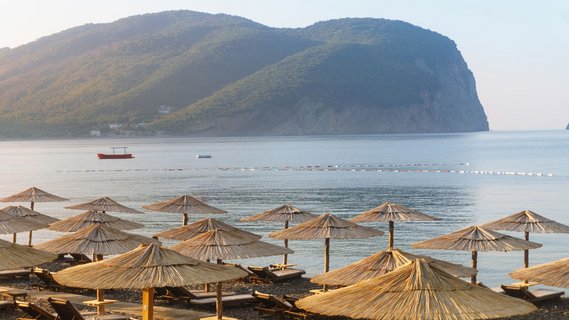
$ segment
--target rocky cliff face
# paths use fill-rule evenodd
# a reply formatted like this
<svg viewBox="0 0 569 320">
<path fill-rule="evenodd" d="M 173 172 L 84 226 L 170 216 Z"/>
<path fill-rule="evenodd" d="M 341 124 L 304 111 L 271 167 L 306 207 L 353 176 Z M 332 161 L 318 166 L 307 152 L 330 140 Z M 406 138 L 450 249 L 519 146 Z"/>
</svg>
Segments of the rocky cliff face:
<svg viewBox="0 0 569 320">
<path fill-rule="evenodd" d="M 448 132 L 488 130 L 488 122 L 477 96 L 474 78 L 453 41 L 439 34 L 403 22 L 380 19 L 342 19 L 318 23 L 304 29 L 274 29 L 237 17 L 178 11 L 129 17 L 110 24 L 88 25 L 71 29 L 18 48 L 0 50 L 0 136 L 54 136 L 85 135 L 91 130 L 108 130 L 108 123 L 120 123 L 131 132 L 139 130 L 138 124 L 144 123 L 144 131 L 162 131 L 175 135 L 279 135 Z M 172 113 L 164 115 L 158 112 L 160 105 L 171 106 Z"/>
</svg>

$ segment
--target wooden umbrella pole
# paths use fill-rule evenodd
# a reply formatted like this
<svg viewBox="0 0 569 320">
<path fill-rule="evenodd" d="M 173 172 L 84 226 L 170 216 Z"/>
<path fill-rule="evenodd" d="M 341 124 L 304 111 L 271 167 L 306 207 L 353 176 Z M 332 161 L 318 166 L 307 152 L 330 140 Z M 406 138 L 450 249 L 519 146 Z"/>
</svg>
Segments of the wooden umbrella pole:
<svg viewBox="0 0 569 320">
<path fill-rule="evenodd" d="M 34 209 L 34 201 L 31 201 L 31 206 L 30 207 L 33 212 Z"/>
<path fill-rule="evenodd" d="M 528 268 L 529 266 L 529 249 L 525 249 L 527 250 L 524 250 L 524 268 Z M 529 241 L 529 233 L 527 230 L 525 233 L 525 240 L 528 241 Z M 524 279 L 524 283 L 529 283 L 528 279 Z"/>
<path fill-rule="evenodd" d="M 288 261 L 288 256 L 289 255 L 285 254 L 283 256 L 283 264 L 285 267 Z M 289 225 L 289 221 L 287 220 L 286 219 L 284 229 L 288 229 Z M 284 247 L 287 248 L 288 248 L 288 239 L 284 239 Z"/>
<path fill-rule="evenodd" d="M 142 290 L 142 320 L 153 320 L 153 308 L 154 292 L 154 288 L 146 288 Z"/>
<path fill-rule="evenodd" d="M 393 221 L 389 221 L 389 233 L 388 244 L 388 248 L 390 251 L 393 247 L 394 237 L 394 223 Z"/>
<path fill-rule="evenodd" d="M 472 275 L 471 276 L 471 284 L 475 285 L 477 284 L 477 251 L 472 251 L 472 267 L 476 272 Z"/>
<path fill-rule="evenodd" d="M 216 315 L 218 320 L 223 319 L 223 314 L 222 295 L 222 283 L 218 281 L 217 285 L 216 300 Z M 222 260 L 221 259 L 217 259 L 217 264 L 222 264 Z"/>
<path fill-rule="evenodd" d="M 104 290 L 102 289 L 96 289 L 96 298 L 98 302 L 100 302 L 104 301 Z M 105 305 L 103 304 L 98 304 L 97 307 L 97 315 L 104 315 L 105 313 Z M 95 262 L 103 260 L 103 259 L 102 255 L 93 254 L 93 262 Z"/>
<path fill-rule="evenodd" d="M 15 245 L 17 238 L 17 236 L 15 232 L 13 235 L 13 242 Z"/>
<path fill-rule="evenodd" d="M 324 267 L 324 271 L 326 274 L 329 270 L 329 260 L 330 242 L 330 238 L 326 238 L 325 241 L 324 255 L 325 255 Z M 328 288 L 328 286 L 327 285 L 323 285 L 323 291 L 326 292 Z"/>
<path fill-rule="evenodd" d="M 188 215 L 187 213 L 183 213 L 183 219 L 182 223 L 184 227 L 185 226 L 188 224 Z"/>
<path fill-rule="evenodd" d="M 28 246 L 31 247 L 32 247 L 32 230 L 29 231 L 29 235 Z"/>
<path fill-rule="evenodd" d="M 208 293 L 210 288 L 209 287 L 209 283 L 205 283 L 204 286 L 204 292 Z M 205 259 L 207 260 L 205 261 L 209 263 L 210 261 L 209 259 Z"/>
</svg>

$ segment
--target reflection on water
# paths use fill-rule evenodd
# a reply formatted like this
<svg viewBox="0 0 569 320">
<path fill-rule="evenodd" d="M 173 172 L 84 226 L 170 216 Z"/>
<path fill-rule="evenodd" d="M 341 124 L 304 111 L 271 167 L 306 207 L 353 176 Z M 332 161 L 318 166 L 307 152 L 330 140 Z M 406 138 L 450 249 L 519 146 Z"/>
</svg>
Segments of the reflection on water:
<svg viewBox="0 0 569 320">
<path fill-rule="evenodd" d="M 395 245 L 400 248 L 469 265 L 470 253 L 462 252 L 409 249 L 411 243 L 454 231 L 466 226 L 492 220 L 527 208 L 560 222 L 569 223 L 567 190 L 569 185 L 569 170 L 566 165 L 569 154 L 569 133 L 558 132 L 481 133 L 434 135 L 406 135 L 270 138 L 256 138 L 91 140 L 0 142 L 0 196 L 6 196 L 35 185 L 47 191 L 71 199 L 70 203 L 37 203 L 36 210 L 60 218 L 80 213 L 62 207 L 107 195 L 124 204 L 141 210 L 142 205 L 187 193 L 194 194 L 230 213 L 214 217 L 262 235 L 267 242 L 281 243 L 268 237 L 269 233 L 283 227 L 277 223 L 241 223 L 239 219 L 286 203 L 290 203 L 318 214 L 329 212 L 348 218 L 388 200 L 405 204 L 443 220 L 432 222 L 395 223 Z M 530 172 L 553 172 L 553 177 L 459 174 L 427 172 L 328 171 L 272 170 L 223 170 L 219 168 L 305 168 L 309 166 L 361 166 L 429 164 L 428 169 L 463 170 L 461 164 L 469 163 L 467 170 Z M 386 247 L 387 240 L 386 236 L 372 239 L 331 241 L 331 268 L 340 267 L 360 259 Z M 521 266 L 523 257 L 521 252 L 507 253 L 480 253 L 480 280 L 491 285 L 509 281 L 507 273 Z M 297 252 L 289 258 L 292 263 L 298 263 L 312 276 L 322 269 L 323 241 L 290 241 L 290 247 Z M 538 263 L 565 257 L 565 245 L 569 235 L 532 235 L 532 239 L 545 245 L 531 253 L 531 263 Z M 137 232 L 146 236 L 181 224 L 181 216 L 174 214 L 149 212 L 144 215 L 114 214 L 123 218 L 142 222 L 147 226 Z M 126 145 L 136 158 L 129 160 L 97 160 L 96 153 L 117 145 Z M 60 234 L 56 232 L 38 231 L 33 238 L 38 242 Z M 278 257 L 246 260 L 250 264 L 262 264 L 279 261 Z M 387 223 L 370 223 L 366 225 L 386 231 Z M 211 154 L 213 159 L 196 159 L 196 154 Z M 194 216 L 191 221 L 203 218 Z"/>
</svg>

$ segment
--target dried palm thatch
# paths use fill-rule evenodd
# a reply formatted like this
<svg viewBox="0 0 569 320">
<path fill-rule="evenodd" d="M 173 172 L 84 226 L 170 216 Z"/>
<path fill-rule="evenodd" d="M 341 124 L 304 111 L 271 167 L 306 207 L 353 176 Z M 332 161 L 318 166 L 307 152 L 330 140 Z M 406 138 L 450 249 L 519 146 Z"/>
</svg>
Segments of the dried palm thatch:
<svg viewBox="0 0 569 320">
<path fill-rule="evenodd" d="M 529 240 L 529 233 L 569 233 L 569 226 L 567 226 L 539 215 L 534 212 L 528 210 L 524 210 L 499 220 L 485 224 L 484 227 L 493 230 L 501 230 L 523 232 L 525 233 L 525 240 Z M 529 267 L 529 250 L 524 250 L 524 266 L 525 268 Z"/>
<path fill-rule="evenodd" d="M 41 243 L 35 246 L 38 249 L 58 254 L 73 253 L 92 255 L 111 255 L 124 253 L 137 247 L 141 244 L 148 244 L 157 241 L 153 239 L 137 235 L 131 234 L 105 226 L 101 224 L 97 224 L 89 226 L 74 233 Z"/>
<path fill-rule="evenodd" d="M 286 204 L 270 210 L 265 211 L 259 214 L 241 219 L 241 221 L 270 221 L 287 222 L 291 221 L 298 222 L 305 222 L 312 219 L 318 216 L 306 211 L 302 210 L 289 204 Z"/>
<path fill-rule="evenodd" d="M 35 222 L 44 225 L 44 227 L 48 226 L 51 223 L 59 221 L 60 220 L 40 213 L 22 206 L 9 206 L 2 209 L 0 209 L 13 216 L 21 217 L 29 221 Z M 28 245 L 32 247 L 32 230 L 29 230 Z M 16 233 L 13 234 L 14 244 L 16 241 Z"/>
<path fill-rule="evenodd" d="M 103 197 L 93 201 L 85 203 L 64 207 L 68 209 L 89 210 L 94 210 L 106 212 L 114 212 L 137 213 L 143 213 L 143 212 L 124 206 L 120 204 L 108 197 Z"/>
<path fill-rule="evenodd" d="M 56 281 L 68 286 L 97 289 L 143 289 L 143 319 L 153 319 L 153 288 L 166 286 L 177 287 L 205 283 L 226 281 L 241 278 L 247 276 L 246 272 L 240 269 L 228 266 L 212 264 L 184 256 L 170 249 L 162 248 L 156 242 L 147 246 L 143 246 L 118 256 L 105 260 L 66 269 L 55 274 Z M 221 287 L 218 285 L 218 301 L 221 301 Z M 218 311 L 221 316 L 221 306 Z"/>
<path fill-rule="evenodd" d="M 288 229 L 290 221 L 299 222 L 305 222 L 312 219 L 316 218 L 318 216 L 306 211 L 302 210 L 289 204 L 285 204 L 274 209 L 268 210 L 256 215 L 240 219 L 244 222 L 249 221 L 271 221 L 284 222 L 284 229 Z M 283 265 L 286 265 L 288 262 L 288 255 L 284 253 L 283 258 Z M 284 239 L 284 247 L 288 249 L 288 239 Z"/>
<path fill-rule="evenodd" d="M 528 210 L 524 210 L 496 221 L 491 222 L 483 225 L 483 227 L 493 230 L 501 230 L 522 232 L 541 233 L 569 233 L 569 226 L 557 222 L 544 217 Z"/>
<path fill-rule="evenodd" d="M 227 212 L 225 211 L 209 205 L 204 202 L 197 199 L 191 196 L 187 195 L 182 195 L 182 196 L 161 202 L 156 203 L 144 206 L 143 208 L 154 211 L 163 212 L 175 213 L 179 213 L 183 214 L 183 225 L 187 225 L 188 219 L 188 214 L 222 214 Z"/>
<path fill-rule="evenodd" d="M 380 236 L 384 234 L 383 232 L 375 229 L 361 226 L 349 221 L 336 217 L 329 213 L 325 214 L 291 228 L 271 233 L 269 236 L 278 239 L 307 240 L 325 239 L 324 260 L 324 272 L 329 272 L 329 261 L 330 239 L 359 239 Z M 326 284 L 323 289 L 327 289 Z"/>
<path fill-rule="evenodd" d="M 73 232 L 78 231 L 88 226 L 95 224 L 102 224 L 113 229 L 124 230 L 130 230 L 142 228 L 145 226 L 142 224 L 122 219 L 109 215 L 100 211 L 93 210 L 89 210 L 76 216 L 50 224 L 49 228 L 47 229 L 64 232 Z"/>
<path fill-rule="evenodd" d="M 356 283 L 360 281 L 379 277 L 392 271 L 406 264 L 410 261 L 421 258 L 433 265 L 456 277 L 469 277 L 477 272 L 475 269 L 470 268 L 425 256 L 415 255 L 408 253 L 398 249 L 392 249 L 390 250 L 383 250 L 373 255 L 342 268 L 333 270 L 327 273 L 318 275 L 312 278 L 311 282 L 323 285 L 344 286 L 348 286 Z"/>
<path fill-rule="evenodd" d="M 428 240 L 412 244 L 412 248 L 427 249 L 458 250 L 459 251 L 520 251 L 528 249 L 534 249 L 539 248 L 543 245 L 527 241 L 489 230 L 480 226 L 471 226 L 449 234 L 441 236 Z"/>
<path fill-rule="evenodd" d="M 227 231 L 219 229 L 206 232 L 188 240 L 182 242 L 170 248 L 184 255 L 201 260 L 230 260 L 269 256 L 287 254 L 293 253 L 293 251 L 287 248 L 278 246 L 263 242 L 233 231 Z"/>
<path fill-rule="evenodd" d="M 316 313 L 333 316 L 345 316 L 357 318 L 389 320 L 402 319 L 445 320 L 452 319 L 460 320 L 497 318 L 529 313 L 536 310 L 535 306 L 525 301 L 500 294 L 479 286 L 472 285 L 450 275 L 431 263 L 421 259 L 416 259 L 394 271 L 378 278 L 362 281 L 354 285 L 322 294 L 306 297 L 296 302 L 297 307 Z"/>
<path fill-rule="evenodd" d="M 33 203 L 38 202 L 50 202 L 67 201 L 68 199 L 56 196 L 40 189 L 35 187 L 30 188 L 23 191 L 8 197 L 0 199 L 0 202 L 32 202 L 32 211 L 33 209 Z"/>
<path fill-rule="evenodd" d="M 477 268 L 477 251 L 519 251 L 538 248 L 543 245 L 531 242 L 506 235 L 486 229 L 480 226 L 471 226 L 452 233 L 447 235 L 440 236 L 435 238 L 412 244 L 412 248 L 425 249 L 436 249 L 449 250 L 468 251 L 472 252 L 472 268 Z M 471 277 L 471 283 L 476 283 L 476 274 Z"/>
<path fill-rule="evenodd" d="M 293 227 L 271 233 L 270 237 L 278 239 L 301 240 L 332 239 L 359 239 L 380 236 L 384 234 L 383 232 L 372 228 L 361 226 L 349 221 L 337 217 L 329 213 L 327 213 L 318 217 Z"/>
<path fill-rule="evenodd" d="M 218 229 L 240 233 L 244 236 L 248 236 L 252 239 L 258 239 L 262 238 L 262 237 L 253 233 L 239 229 L 230 225 L 215 219 L 211 218 L 207 218 L 198 221 L 184 226 L 168 230 L 156 234 L 153 236 L 163 238 L 184 241 L 206 232 L 209 231 Z"/>
<path fill-rule="evenodd" d="M 57 258 L 57 255 L 25 246 L 10 243 L 4 240 L 0 240 L 0 262 L 0 270 L 7 270 L 33 266 L 52 261 Z"/>
<path fill-rule="evenodd" d="M 13 216 L 22 217 L 28 220 L 39 223 L 47 225 L 58 221 L 60 220 L 46 215 L 45 215 L 22 206 L 9 206 L 4 208 L 0 209 L 1 210 Z"/>
<path fill-rule="evenodd" d="M 0 211 L 0 234 L 14 234 L 20 232 L 34 230 L 42 229 L 48 226 L 44 224 L 28 220 L 22 217 L 13 216 L 1 210 Z"/>
<path fill-rule="evenodd" d="M 513 279 L 527 280 L 550 286 L 558 287 L 569 288 L 569 258 L 565 258 L 556 261 L 538 265 L 518 270 L 509 274 Z"/>
<path fill-rule="evenodd" d="M 401 222 L 412 221 L 430 221 L 439 220 L 439 219 L 422 213 L 416 210 L 408 208 L 400 204 L 389 202 L 385 202 L 379 206 L 366 211 L 351 219 L 352 222 L 375 222 L 380 221 L 385 222 L 389 222 L 389 226 L 388 249 L 392 249 L 394 240 L 394 222 L 397 221 Z"/>
</svg>

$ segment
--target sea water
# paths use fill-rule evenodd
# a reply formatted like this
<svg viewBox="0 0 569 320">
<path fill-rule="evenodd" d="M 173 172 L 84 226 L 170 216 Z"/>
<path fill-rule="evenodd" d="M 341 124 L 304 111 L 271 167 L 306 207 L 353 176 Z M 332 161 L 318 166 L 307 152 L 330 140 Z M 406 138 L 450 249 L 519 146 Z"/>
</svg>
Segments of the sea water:
<svg viewBox="0 0 569 320">
<path fill-rule="evenodd" d="M 544 131 L 540 132 L 491 132 L 447 134 L 336 136 L 282 137 L 100 139 L 21 141 L 0 141 L 0 197 L 8 196 L 32 186 L 71 199 L 67 202 L 36 203 L 36 210 L 60 219 L 81 213 L 63 207 L 108 196 L 123 204 L 147 212 L 143 214 L 110 213 L 119 217 L 145 224 L 145 228 L 132 231 L 147 236 L 181 225 L 181 215 L 146 211 L 141 206 L 185 194 L 194 195 L 229 213 L 214 217 L 263 236 L 263 240 L 277 245 L 283 242 L 268 237 L 269 233 L 283 227 L 280 223 L 260 222 L 239 222 L 241 218 L 288 203 L 317 214 L 329 212 L 348 219 L 385 201 L 398 202 L 441 219 L 433 222 L 395 223 L 395 246 L 413 253 L 423 254 L 470 266 L 470 252 L 410 249 L 412 243 L 499 218 L 527 209 L 562 223 L 569 224 L 569 131 Z M 491 285 L 510 282 L 509 273 L 523 265 L 523 252 L 479 252 L 479 280 Z M 387 236 L 377 238 L 331 241 L 331 268 L 339 268 L 386 248 Z M 531 240 L 543 244 L 542 248 L 530 251 L 530 265 L 569 257 L 569 234 L 531 234 Z M 290 241 L 290 247 L 296 252 L 288 258 L 313 276 L 323 270 L 323 241 Z M 95 153 L 108 153 L 111 146 L 127 146 L 136 158 L 125 160 L 99 160 Z M 63 233 L 42 230 L 34 233 L 34 244 L 53 238 Z M 279 256 L 239 261 L 245 264 L 264 265 L 281 261 Z M 364 224 L 387 232 L 387 223 L 368 223 Z M 18 234 L 18 243 L 27 243 L 27 233 Z M 198 154 L 212 155 L 211 159 L 197 159 Z M 208 216 L 189 216 L 191 222 Z M 3 239 L 11 239 L 11 235 L 2 235 Z M 522 238 L 521 233 L 508 233 Z M 174 242 L 165 240 L 167 246 Z"/>
</svg>

